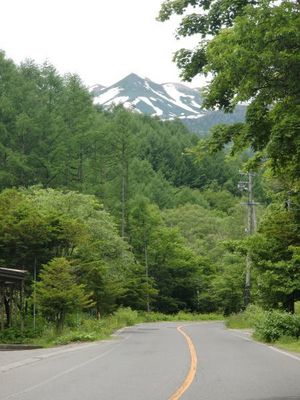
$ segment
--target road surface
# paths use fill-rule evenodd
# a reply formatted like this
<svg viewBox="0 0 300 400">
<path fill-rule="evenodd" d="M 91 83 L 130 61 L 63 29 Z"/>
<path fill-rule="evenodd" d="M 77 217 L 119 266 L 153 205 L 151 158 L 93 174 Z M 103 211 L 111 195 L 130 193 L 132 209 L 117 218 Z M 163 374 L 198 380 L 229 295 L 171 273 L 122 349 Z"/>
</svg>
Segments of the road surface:
<svg viewBox="0 0 300 400">
<path fill-rule="evenodd" d="M 84 344 L 64 346 L 53 349 L 41 349 L 9 352 L 0 351 L 0 400 L 14 399 L 19 400 L 199 400 L 300 400 L 300 356 L 286 353 L 253 341 L 243 332 L 227 330 L 222 323 L 210 322 L 204 323 L 160 323 L 142 324 L 124 329 L 115 336 L 113 340 Z"/>
</svg>

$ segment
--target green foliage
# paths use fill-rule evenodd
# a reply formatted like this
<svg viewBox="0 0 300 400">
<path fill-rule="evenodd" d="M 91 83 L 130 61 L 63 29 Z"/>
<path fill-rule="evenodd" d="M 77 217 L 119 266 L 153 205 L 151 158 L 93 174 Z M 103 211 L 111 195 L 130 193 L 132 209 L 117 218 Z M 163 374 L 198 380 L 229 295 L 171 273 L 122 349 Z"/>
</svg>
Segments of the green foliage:
<svg viewBox="0 0 300 400">
<path fill-rule="evenodd" d="M 181 49 L 175 55 L 175 60 L 181 71 L 181 76 L 186 80 L 190 80 L 199 73 L 211 74 L 212 78 L 204 94 L 204 107 L 222 109 L 230 113 L 239 102 L 248 102 L 245 124 L 240 124 L 214 127 L 211 138 L 207 141 L 210 151 L 219 151 L 225 144 L 232 143 L 232 153 L 251 147 L 256 153 L 251 167 L 268 159 L 268 164 L 277 174 L 283 171 L 296 181 L 299 174 L 300 155 L 299 148 L 299 81 L 297 77 L 299 69 L 299 2 L 285 1 L 278 3 L 271 1 L 230 1 L 226 0 L 208 1 L 204 0 L 194 1 L 185 0 L 175 1 L 167 0 L 162 4 L 159 16 L 160 21 L 168 20 L 173 14 L 183 15 L 177 34 L 184 37 L 200 34 L 202 38 L 194 50 Z M 194 7 L 195 12 L 189 12 L 188 6 Z"/>
<path fill-rule="evenodd" d="M 55 323 L 57 331 L 62 331 L 66 316 L 67 315 L 75 311 L 79 311 L 92 305 L 90 298 L 85 292 L 85 286 L 77 283 L 70 264 L 65 258 L 56 258 L 44 266 L 40 274 L 40 280 L 35 283 L 35 291 L 33 297 L 33 301 L 35 301 L 44 317 L 50 321 Z"/>
<path fill-rule="evenodd" d="M 290 212 L 270 206 L 261 223 L 258 233 L 248 240 L 248 247 L 253 255 L 253 262 L 255 269 L 255 282 L 254 289 L 256 294 L 257 300 L 267 307 L 283 308 L 294 313 L 294 302 L 298 300 L 300 295 L 299 290 L 300 285 L 299 266 L 299 253 L 300 233 L 297 217 L 293 212 Z"/>
<path fill-rule="evenodd" d="M 288 337 L 282 337 L 276 342 L 276 346 L 283 349 L 287 350 L 291 352 L 296 352 L 300 353 L 300 340 L 295 340 L 294 338 Z"/>
<path fill-rule="evenodd" d="M 234 126 L 217 131 L 213 138 L 221 144 L 233 140 L 238 150 L 250 145 L 255 151 L 262 151 L 269 158 L 272 168 L 279 170 L 283 168 L 290 172 L 299 165 L 299 120 L 296 116 L 297 112 L 297 94 L 299 90 L 293 79 L 299 66 L 299 61 L 296 56 L 299 40 L 297 4 L 290 2 L 284 2 L 276 6 L 265 2 L 258 7 L 247 8 L 247 14 L 237 19 L 233 28 L 221 32 L 210 44 L 207 51 L 208 63 L 207 69 L 217 74 L 213 80 L 206 98 L 206 105 L 210 107 L 218 104 L 225 109 L 229 109 L 240 101 L 251 100 L 246 116 L 246 126 L 235 130 Z M 295 169 L 293 175 L 297 174 Z"/>
<path fill-rule="evenodd" d="M 116 309 L 118 305 L 130 305 L 143 308 L 145 300 L 143 293 L 145 287 L 143 272 L 135 262 L 128 245 L 117 234 L 116 227 L 108 213 L 104 211 L 101 205 L 95 197 L 81 194 L 70 191 L 62 191 L 51 189 L 42 189 L 38 187 L 33 187 L 27 190 L 5 190 L 0 195 L 0 245 L 3 250 L 1 260 L 2 265 L 14 267 L 23 266 L 31 273 L 30 280 L 35 264 L 38 274 L 43 263 L 47 263 L 54 257 L 66 257 L 72 261 L 77 276 L 81 283 L 85 284 L 93 299 L 95 312 L 99 314 L 110 312 Z"/>
<path fill-rule="evenodd" d="M 219 0 L 215 1 L 207 0 L 166 0 L 162 4 L 158 19 L 161 21 L 166 21 L 173 15 L 183 15 L 181 22 L 176 33 L 177 38 L 195 35 L 199 35 L 203 39 L 216 35 L 224 27 L 231 26 L 238 15 L 242 15 L 247 4 L 256 4 L 256 1 L 249 0 L 237 1 Z M 184 80 L 191 81 L 193 77 L 203 70 L 207 63 L 207 58 L 206 54 L 207 48 L 207 40 L 202 40 L 193 50 L 181 49 L 176 52 L 174 59 L 181 70 L 181 76 Z M 192 6 L 197 12 L 193 12 L 187 13 L 188 6 Z"/>
<path fill-rule="evenodd" d="M 284 336 L 287 336 L 298 339 L 300 335 L 300 318 L 298 315 L 294 315 L 287 313 L 280 312 L 275 310 L 276 311 L 265 312 L 262 318 L 256 323 L 255 330 L 255 335 L 259 338 L 267 342 L 273 342 L 279 339 Z"/>
<path fill-rule="evenodd" d="M 84 228 L 82 224 L 57 210 L 60 209 L 43 209 L 36 204 L 29 192 L 12 189 L 3 191 L 0 195 L 0 235 L 1 265 L 11 267 L 23 267 L 32 273 L 35 264 L 38 271 L 40 265 L 47 262 L 56 256 L 61 256 L 70 254 L 79 241 L 81 236 L 84 235 Z"/>
<path fill-rule="evenodd" d="M 262 319 L 264 314 L 264 310 L 260 307 L 254 304 L 252 304 L 247 307 L 245 311 L 229 315 L 226 320 L 226 326 L 233 329 L 244 329 L 251 328 L 253 329 L 258 322 Z"/>
<path fill-rule="evenodd" d="M 236 254 L 232 254 L 223 246 L 223 242 L 229 239 L 237 239 L 244 235 L 243 226 L 244 211 L 238 206 L 231 210 L 231 215 L 221 213 L 215 210 L 208 210 L 196 205 L 187 204 L 172 210 L 167 210 L 164 215 L 167 224 L 171 227 L 178 227 L 186 242 L 198 256 L 199 265 L 195 279 L 195 289 L 194 306 L 196 310 L 202 312 L 220 310 L 226 314 L 239 311 L 242 307 L 243 275 L 244 266 L 242 258 Z"/>
<path fill-rule="evenodd" d="M 51 343 L 57 345 L 66 344 L 72 342 L 84 342 L 93 341 L 101 339 L 109 338 L 112 333 L 121 328 L 135 324 L 140 321 L 138 313 L 130 308 L 120 308 L 111 315 L 100 320 L 82 315 L 76 316 L 77 322 L 76 327 L 70 329 L 67 328 L 63 334 L 55 336 L 51 339 Z"/>
<path fill-rule="evenodd" d="M 230 213 L 231 209 L 235 206 L 236 200 L 233 195 L 229 192 L 225 190 L 217 190 L 207 189 L 203 194 L 204 197 L 212 209 L 216 209 L 225 212 Z"/>
<path fill-rule="evenodd" d="M 139 317 L 140 315 L 141 322 L 146 322 L 175 321 L 218 321 L 223 320 L 223 314 L 213 313 L 206 314 L 198 313 L 193 313 L 181 311 L 176 314 L 165 314 L 157 312 L 153 312 L 147 313 L 143 312 L 139 312 Z"/>
<path fill-rule="evenodd" d="M 13 327 L 4 329 L 6 330 L 0 331 L 0 343 L 9 344 L 9 343 L 20 344 L 33 342 L 38 339 L 38 338 L 44 334 L 44 329 L 43 325 L 39 325 L 34 329 L 28 325 L 25 329 L 22 330 L 18 327 Z"/>
<path fill-rule="evenodd" d="M 233 314 L 227 318 L 226 325 L 230 328 L 236 328 L 241 329 L 250 328 L 254 330 L 254 337 L 265 342 L 275 342 L 279 341 L 282 345 L 289 343 L 294 346 L 296 350 L 299 349 L 296 342 L 299 338 L 300 334 L 300 319 L 299 315 L 289 313 L 276 310 L 268 311 L 263 310 L 262 308 L 256 305 L 250 305 L 243 313 Z"/>
<path fill-rule="evenodd" d="M 159 293 L 156 299 L 155 308 L 159 311 L 170 313 L 174 313 L 182 309 L 193 309 L 195 298 L 195 286 L 194 282 L 199 266 L 199 261 L 193 252 L 185 244 L 183 239 L 177 229 L 168 228 L 163 226 L 158 229 L 153 235 L 152 241 L 149 247 L 149 273 L 154 279 Z"/>
<path fill-rule="evenodd" d="M 133 325 L 137 322 L 138 318 L 138 314 L 137 312 L 132 310 L 129 308 L 119 308 L 113 315 L 113 317 L 116 321 L 117 326 L 120 327 Z"/>
<path fill-rule="evenodd" d="M 4 180 L 1 186 L 21 185 L 26 186 L 39 182 L 45 185 L 54 184 L 65 184 L 80 180 L 80 155 L 83 148 L 82 138 L 83 132 L 90 125 L 89 116 L 93 111 L 92 102 L 88 93 L 83 87 L 78 77 L 72 76 L 60 77 L 54 67 L 48 64 L 37 66 L 32 61 L 28 61 L 15 68 L 14 74 L 6 74 L 6 89 L 1 96 L 9 102 L 11 111 L 8 119 L 4 116 L 2 120 L 4 135 L 1 135 L 1 145 L 2 153 L 1 162 L 2 176 Z M 0 65 L 1 72 L 5 68 L 6 60 L 1 52 Z M 71 161 L 70 156 L 71 149 L 73 154 Z"/>
<path fill-rule="evenodd" d="M 230 110 L 240 101 L 250 101 L 246 115 L 246 125 L 241 125 L 215 128 L 209 145 L 212 149 L 216 142 L 221 146 L 233 140 L 235 150 L 242 150 L 248 146 L 260 154 L 260 159 L 268 158 L 268 163 L 277 173 L 284 170 L 295 179 L 298 175 L 299 159 L 299 88 L 294 82 L 299 68 L 299 59 L 297 55 L 299 50 L 299 4 L 287 1 L 275 6 L 271 3 L 261 2 L 258 7 L 248 7 L 244 16 L 236 19 L 234 27 L 220 32 L 209 44 L 207 50 L 207 57 L 208 61 L 206 70 L 212 72 L 215 76 L 208 90 L 205 102 L 207 107 L 220 107 L 226 110 Z"/>
</svg>

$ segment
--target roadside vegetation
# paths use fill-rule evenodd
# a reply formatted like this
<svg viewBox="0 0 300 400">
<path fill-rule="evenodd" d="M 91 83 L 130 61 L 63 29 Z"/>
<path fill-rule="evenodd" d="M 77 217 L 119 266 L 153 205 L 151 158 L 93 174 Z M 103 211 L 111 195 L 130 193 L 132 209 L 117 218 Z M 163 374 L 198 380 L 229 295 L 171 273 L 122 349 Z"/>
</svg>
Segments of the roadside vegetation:
<svg viewBox="0 0 300 400">
<path fill-rule="evenodd" d="M 254 339 L 267 343 L 274 344 L 277 346 L 291 351 L 300 352 L 300 321 L 299 302 L 296 308 L 296 313 L 292 314 L 287 312 L 276 310 L 264 310 L 260 307 L 251 304 L 244 312 L 230 315 L 226 320 L 226 327 L 233 329 L 247 329 L 251 330 Z"/>
<path fill-rule="evenodd" d="M 122 328 L 146 322 L 159 322 L 164 321 L 168 322 L 189 321 L 214 321 L 223 320 L 223 316 L 215 313 L 207 314 L 195 314 L 184 312 L 180 312 L 176 314 L 167 314 L 152 312 L 147 313 L 134 311 L 129 308 L 120 308 L 112 314 L 97 320 L 94 316 L 90 316 L 85 313 L 78 313 L 69 316 L 67 320 L 63 331 L 57 331 L 55 324 L 51 323 L 47 323 L 42 319 L 38 319 L 35 331 L 29 327 L 22 332 L 18 329 L 12 328 L 7 329 L 2 333 L 0 333 L 0 343 L 8 344 L 13 343 L 37 345 L 43 347 L 48 347 L 68 344 L 74 342 L 85 342 L 112 338 L 113 333 Z"/>
</svg>

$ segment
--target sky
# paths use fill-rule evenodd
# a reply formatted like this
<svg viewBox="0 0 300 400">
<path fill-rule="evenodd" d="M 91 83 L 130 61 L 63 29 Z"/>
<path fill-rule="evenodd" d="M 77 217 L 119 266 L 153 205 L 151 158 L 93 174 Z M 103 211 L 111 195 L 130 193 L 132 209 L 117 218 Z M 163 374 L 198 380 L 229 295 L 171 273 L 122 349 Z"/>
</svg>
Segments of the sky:
<svg viewBox="0 0 300 400">
<path fill-rule="evenodd" d="M 98 84 L 109 86 L 132 72 L 150 79 L 158 83 L 171 82 L 180 82 L 179 71 L 172 61 L 173 52 L 182 47 L 192 48 L 196 43 L 195 39 L 176 40 L 174 34 L 180 20 L 178 16 L 169 21 L 162 23 L 155 20 L 158 14 L 162 0 L 0 0 L 1 10 L 0 35 L 0 49 L 5 51 L 7 57 L 12 59 L 17 63 L 29 58 L 40 64 L 47 60 L 56 67 L 59 73 L 77 73 L 87 86 Z M 202 80 L 197 79 L 188 86 L 201 86 Z"/>
</svg>

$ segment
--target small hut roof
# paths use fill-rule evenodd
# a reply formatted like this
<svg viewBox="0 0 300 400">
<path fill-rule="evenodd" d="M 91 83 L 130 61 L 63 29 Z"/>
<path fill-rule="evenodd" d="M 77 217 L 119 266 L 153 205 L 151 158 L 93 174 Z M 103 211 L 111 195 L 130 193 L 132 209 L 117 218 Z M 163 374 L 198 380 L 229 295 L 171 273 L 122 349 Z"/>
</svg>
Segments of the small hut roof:
<svg viewBox="0 0 300 400">
<path fill-rule="evenodd" d="M 5 282 L 3 283 L 10 282 L 19 282 L 25 279 L 25 278 L 27 271 L 17 269 L 5 268 L 0 267 L 0 282 Z"/>
</svg>

